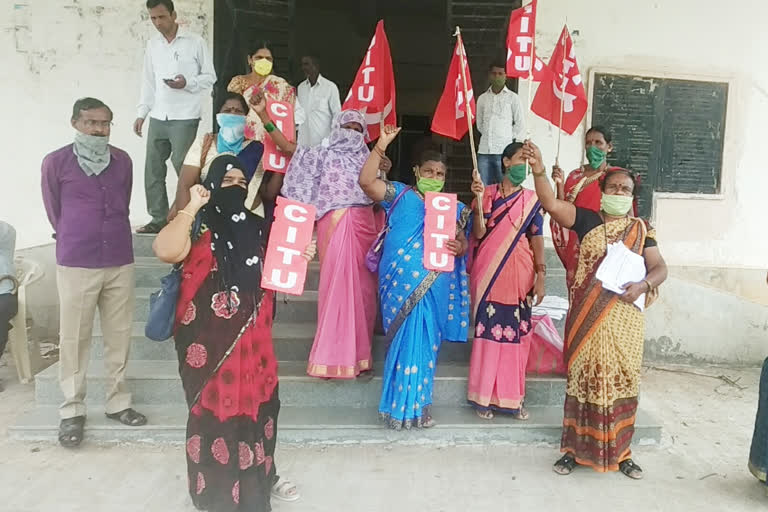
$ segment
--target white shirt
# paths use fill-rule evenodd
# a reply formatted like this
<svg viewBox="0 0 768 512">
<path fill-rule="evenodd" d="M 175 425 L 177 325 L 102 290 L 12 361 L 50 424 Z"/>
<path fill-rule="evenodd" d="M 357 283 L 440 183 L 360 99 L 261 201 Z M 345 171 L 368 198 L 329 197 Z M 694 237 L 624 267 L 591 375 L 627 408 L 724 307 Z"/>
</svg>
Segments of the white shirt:
<svg viewBox="0 0 768 512">
<path fill-rule="evenodd" d="M 505 87 L 497 95 L 490 88 L 477 99 L 477 126 L 481 136 L 478 153 L 500 155 L 508 144 L 516 140 L 522 140 L 525 133 L 524 116 L 521 102 L 517 94 Z"/>
<path fill-rule="evenodd" d="M 331 132 L 332 128 L 331 124 L 334 116 L 341 111 L 340 97 L 338 88 L 335 83 L 319 75 L 315 85 L 311 85 L 308 79 L 302 82 L 298 87 L 297 92 L 299 109 L 303 110 L 303 115 L 297 115 L 296 120 L 299 125 L 298 145 L 310 147 L 320 144 Z"/>
<path fill-rule="evenodd" d="M 176 37 L 170 44 L 162 34 L 158 33 L 148 40 L 145 52 L 140 103 L 138 107 L 138 117 L 144 119 L 148 114 L 153 118 L 161 120 L 186 120 L 199 119 L 201 115 L 201 93 L 212 88 L 217 79 L 212 59 L 206 43 L 200 36 L 179 27 Z M 171 79 L 178 75 L 183 75 L 187 83 L 185 89 L 172 89 L 162 80 Z"/>
</svg>

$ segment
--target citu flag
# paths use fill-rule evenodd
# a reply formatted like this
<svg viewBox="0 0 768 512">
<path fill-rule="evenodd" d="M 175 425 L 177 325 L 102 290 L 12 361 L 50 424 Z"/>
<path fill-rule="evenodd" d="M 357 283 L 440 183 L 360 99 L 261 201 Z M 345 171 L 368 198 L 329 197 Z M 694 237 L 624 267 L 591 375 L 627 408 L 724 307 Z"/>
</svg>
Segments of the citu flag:
<svg viewBox="0 0 768 512">
<path fill-rule="evenodd" d="M 470 125 L 467 121 L 467 98 L 469 99 L 470 121 L 474 124 L 476 117 L 476 104 L 470 79 L 471 76 L 466 53 L 461 36 L 459 34 L 447 76 L 445 87 L 434 115 L 431 128 L 432 132 L 441 135 L 460 141 L 467 133 Z M 465 78 L 467 82 L 465 94 Z"/>
<path fill-rule="evenodd" d="M 506 72 L 508 77 L 528 79 L 530 73 L 533 81 L 545 82 L 554 78 L 552 72 L 547 66 L 535 53 L 535 36 L 537 1 L 534 0 L 529 4 L 511 12 L 507 37 L 507 51 Z"/>
<path fill-rule="evenodd" d="M 588 105 L 584 84 L 577 64 L 574 45 L 567 27 L 565 25 L 549 62 L 549 66 L 555 74 L 555 78 L 552 82 L 540 85 L 531 105 L 531 110 L 539 116 L 557 126 L 569 134 L 573 134 L 585 117 Z"/>
<path fill-rule="evenodd" d="M 380 123 L 382 118 L 387 125 L 396 125 L 397 119 L 395 107 L 396 99 L 395 81 L 389 44 L 384 28 L 384 23 L 381 19 L 377 25 L 376 30 L 355 79 L 342 108 L 358 110 L 365 116 L 368 127 L 368 142 L 379 138 Z"/>
</svg>

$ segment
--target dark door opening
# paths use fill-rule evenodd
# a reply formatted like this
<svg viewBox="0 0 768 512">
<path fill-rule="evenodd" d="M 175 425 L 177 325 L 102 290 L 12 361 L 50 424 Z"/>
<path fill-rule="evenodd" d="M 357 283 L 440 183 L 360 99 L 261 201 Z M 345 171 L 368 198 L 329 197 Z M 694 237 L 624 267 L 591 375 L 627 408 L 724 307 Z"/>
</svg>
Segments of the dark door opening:
<svg viewBox="0 0 768 512">
<path fill-rule="evenodd" d="M 246 57 L 261 41 L 269 41 L 275 54 L 275 73 L 297 86 L 301 81 L 300 60 L 302 55 L 311 54 L 321 59 L 321 74 L 337 84 L 344 100 L 372 36 L 378 19 L 384 19 L 391 49 L 397 88 L 397 111 L 403 131 L 391 153 L 394 165 L 390 178 L 410 182 L 413 176 L 411 171 L 420 150 L 433 147 L 448 155 L 449 174 L 445 191 L 458 192 L 466 199 L 469 194 L 472 163 L 467 139 L 457 142 L 429 134 L 431 118 L 442 91 L 455 40 L 452 36 L 455 25 L 461 25 L 469 59 L 475 93 L 478 97 L 487 87 L 487 68 L 492 60 L 504 59 L 506 26 L 510 11 L 519 6 L 520 1 L 490 1 L 418 0 L 360 1 L 356 0 L 220 0 L 215 3 L 214 59 L 219 75 L 217 91 L 225 90 L 232 76 L 248 72 Z"/>
</svg>

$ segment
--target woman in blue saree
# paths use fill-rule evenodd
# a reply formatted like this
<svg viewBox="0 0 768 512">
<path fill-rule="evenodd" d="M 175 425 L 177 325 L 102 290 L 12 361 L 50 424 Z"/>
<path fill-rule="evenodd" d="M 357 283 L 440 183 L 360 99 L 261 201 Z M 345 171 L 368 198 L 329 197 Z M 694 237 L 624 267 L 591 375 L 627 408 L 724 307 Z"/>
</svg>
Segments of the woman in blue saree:
<svg viewBox="0 0 768 512">
<path fill-rule="evenodd" d="M 382 125 L 380 138 L 360 174 L 359 184 L 370 198 L 380 203 L 387 213 L 388 232 L 384 241 L 379 268 L 379 291 L 384 329 L 389 347 L 385 364 L 379 414 L 388 426 L 393 429 L 428 428 L 435 424 L 431 412 L 433 386 L 439 349 L 442 341 L 467 342 L 470 300 L 466 267 L 467 235 L 470 228 L 470 209 L 459 202 L 456 221 L 456 240 L 448 242 L 446 246 L 457 257 L 453 272 L 428 271 L 423 265 L 425 208 L 424 193 L 441 191 L 445 182 L 446 167 L 440 152 L 428 151 L 423 154 L 416 174 L 417 184 L 414 188 L 399 182 L 388 182 L 378 178 L 378 169 L 387 147 L 396 137 L 401 129 Z"/>
</svg>

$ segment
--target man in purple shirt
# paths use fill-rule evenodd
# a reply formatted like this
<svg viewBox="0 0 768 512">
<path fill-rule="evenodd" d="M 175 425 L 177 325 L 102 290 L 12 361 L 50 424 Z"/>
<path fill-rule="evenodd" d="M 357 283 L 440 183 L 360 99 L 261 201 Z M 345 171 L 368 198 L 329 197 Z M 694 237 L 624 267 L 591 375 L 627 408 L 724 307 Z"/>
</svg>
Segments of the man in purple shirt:
<svg viewBox="0 0 768 512">
<path fill-rule="evenodd" d="M 75 130 L 75 142 L 47 155 L 42 164 L 42 193 L 48 217 L 56 234 L 57 282 L 60 305 L 60 344 L 59 381 L 65 400 L 60 409 L 59 442 L 66 447 L 76 447 L 82 442 L 86 410 L 85 401 L 87 372 L 95 312 L 98 307 L 105 348 L 104 359 L 109 381 L 107 388 L 106 413 L 109 418 L 130 426 L 146 425 L 147 418 L 131 408 L 131 396 L 125 384 L 125 371 L 129 353 L 134 300 L 134 265 L 129 210 L 132 182 L 132 162 L 127 153 L 108 144 L 112 121 L 112 111 L 102 102 L 93 98 L 84 98 L 75 102 L 71 122 Z"/>
</svg>

